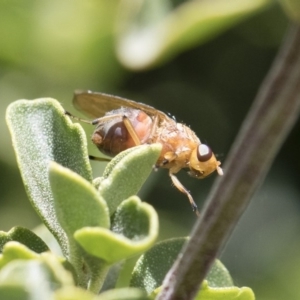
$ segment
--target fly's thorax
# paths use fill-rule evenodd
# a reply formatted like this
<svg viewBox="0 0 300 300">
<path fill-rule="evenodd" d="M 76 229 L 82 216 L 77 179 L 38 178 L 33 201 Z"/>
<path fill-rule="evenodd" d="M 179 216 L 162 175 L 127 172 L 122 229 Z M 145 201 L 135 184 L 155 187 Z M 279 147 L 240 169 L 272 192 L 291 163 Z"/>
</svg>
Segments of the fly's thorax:
<svg viewBox="0 0 300 300">
<path fill-rule="evenodd" d="M 174 173 L 179 171 L 180 169 L 189 167 L 189 163 L 192 152 L 200 143 L 199 139 L 191 129 L 185 125 L 181 123 L 177 123 L 173 120 L 166 120 L 157 127 L 156 134 L 155 142 L 162 143 L 162 152 L 157 164 L 164 168 L 172 169 Z"/>
<path fill-rule="evenodd" d="M 220 163 L 216 158 L 214 154 L 210 148 L 207 145 L 203 144 L 199 144 L 192 152 L 190 159 L 190 163 L 189 166 L 190 170 L 189 174 L 193 177 L 199 178 L 203 178 L 207 176 L 216 170 L 219 172 L 220 166 L 219 168 Z"/>
<path fill-rule="evenodd" d="M 195 133 L 190 127 L 186 125 L 181 123 L 177 123 L 177 127 L 179 132 L 182 137 L 187 139 L 190 140 L 191 143 L 196 144 L 200 144 L 200 140 L 199 139 Z"/>
<path fill-rule="evenodd" d="M 129 148 L 136 146 L 136 144 L 133 139 L 129 133 L 127 128 L 123 120 L 124 115 L 129 120 L 131 125 L 140 141 L 141 145 L 142 144 L 146 143 L 149 137 L 151 131 L 152 121 L 151 117 L 144 112 L 140 110 L 131 109 L 125 108 L 121 108 L 105 115 L 105 117 L 111 116 L 111 119 L 101 122 L 101 118 L 92 136 L 92 141 L 98 148 L 102 152 L 110 156 L 114 156 L 123 151 Z"/>
</svg>

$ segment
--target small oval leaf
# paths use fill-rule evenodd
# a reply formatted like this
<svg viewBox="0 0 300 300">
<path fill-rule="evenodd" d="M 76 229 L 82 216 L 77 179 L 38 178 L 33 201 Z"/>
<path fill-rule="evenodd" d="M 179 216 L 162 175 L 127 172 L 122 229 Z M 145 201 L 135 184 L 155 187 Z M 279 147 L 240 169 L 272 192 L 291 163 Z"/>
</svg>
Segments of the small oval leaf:
<svg viewBox="0 0 300 300">
<path fill-rule="evenodd" d="M 3 250 L 3 251 L 1 255 L 0 256 L 0 268 L 2 268 L 12 261 L 19 259 L 27 260 L 32 259 L 38 258 L 39 256 L 38 254 L 33 251 L 29 249 L 24 245 L 18 242 L 12 241 L 9 242 L 4 245 Z"/>
<path fill-rule="evenodd" d="M 26 246 L 31 250 L 37 253 L 41 253 L 49 250 L 48 246 L 37 235 L 31 231 L 25 228 L 21 227 L 13 227 L 10 231 L 6 232 L 0 231 L 0 252 L 2 252 L 2 249 L 5 244 L 10 241 L 16 241 Z"/>
<path fill-rule="evenodd" d="M 99 195 L 97 191 L 91 183 L 69 169 L 61 166 L 54 162 L 50 162 L 49 175 L 51 188 L 53 193 L 55 209 L 58 220 L 66 233 L 68 238 L 66 242 L 68 245 L 68 258 L 73 265 L 77 273 L 80 286 L 86 286 L 91 277 L 95 285 L 95 289 L 99 289 L 102 283 L 102 271 L 106 272 L 106 264 L 95 257 L 87 257 L 87 255 L 74 239 L 73 235 L 77 230 L 88 226 L 92 226 L 105 228 L 109 228 L 110 222 L 108 210 L 106 203 Z"/>
<path fill-rule="evenodd" d="M 92 255 L 103 259 L 111 264 L 130 257 L 145 251 L 151 247 L 158 235 L 158 218 L 154 209 L 148 203 L 142 203 L 135 195 L 127 200 L 123 201 L 116 211 L 111 231 L 104 228 L 87 227 L 77 231 L 74 236 L 78 242 L 86 251 Z"/>
<path fill-rule="evenodd" d="M 13 261 L 5 266 L 0 272 L 0 299 L 53 299 L 53 292 L 61 287 L 74 285 L 71 273 L 65 270 L 57 258 L 49 253 L 40 254 L 37 259 L 22 260 L 20 259 Z M 27 298 L 8 298 L 13 294 L 22 296 L 26 294 Z M 13 286 L 15 289 L 8 288 Z"/>
<path fill-rule="evenodd" d="M 132 277 L 130 282 L 130 286 L 142 288 L 146 290 L 149 294 L 161 286 L 163 280 L 175 261 L 187 239 L 188 238 L 175 238 L 158 243 L 146 253 L 141 256 L 137 262 L 132 274 Z M 233 285 L 233 283 L 229 273 L 222 263 L 217 260 L 208 275 L 207 278 L 209 286 L 228 287 Z"/>
<path fill-rule="evenodd" d="M 107 166 L 99 185 L 99 193 L 107 203 L 111 215 L 113 213 L 122 201 L 133 195 L 137 194 L 137 193 L 151 172 L 161 152 L 161 144 L 153 144 L 151 145 L 144 145 L 132 148 L 122 152 L 111 161 Z"/>
<path fill-rule="evenodd" d="M 205 280 L 202 285 L 201 289 L 195 298 L 195 300 L 212 300 L 210 299 L 219 300 L 255 300 L 255 296 L 253 292 L 250 288 L 246 287 L 239 288 L 234 286 L 228 287 L 217 288 L 215 287 L 210 287 L 207 281 Z"/>
</svg>

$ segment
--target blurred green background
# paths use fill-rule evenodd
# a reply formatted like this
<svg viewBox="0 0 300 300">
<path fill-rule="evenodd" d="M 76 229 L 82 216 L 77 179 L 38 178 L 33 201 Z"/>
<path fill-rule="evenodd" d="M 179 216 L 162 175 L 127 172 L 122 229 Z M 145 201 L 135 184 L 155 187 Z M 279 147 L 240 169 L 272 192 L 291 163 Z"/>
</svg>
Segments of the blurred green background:
<svg viewBox="0 0 300 300">
<path fill-rule="evenodd" d="M 235 137 L 274 58 L 288 25 L 288 20 L 280 6 L 273 4 L 238 18 L 231 17 L 214 31 L 209 22 L 178 35 L 186 20 L 192 20 L 187 11 L 185 16 L 178 14 L 170 21 L 169 14 L 183 5 L 184 1 L 152 1 L 150 6 L 142 9 L 143 14 L 131 20 L 126 19 L 134 10 L 133 4 L 138 5 L 141 1 L 86 1 L 11 1 L 0 2 L 0 108 L 1 112 L 0 183 L 0 229 L 5 231 L 16 225 L 32 228 L 38 225 L 40 221 L 28 202 L 18 169 L 8 130 L 5 121 L 5 110 L 10 103 L 18 99 L 33 99 L 43 97 L 54 97 L 68 110 L 77 115 L 71 103 L 74 89 L 87 89 L 109 93 L 146 103 L 175 116 L 178 120 L 190 125 L 202 141 L 210 145 L 220 160 L 224 162 Z M 300 159 L 299 121 L 277 157 L 265 181 L 251 203 L 222 254 L 221 258 L 233 276 L 236 285 L 252 287 L 258 299 L 300 299 L 300 293 L 298 284 L 300 260 L 300 187 L 299 183 Z M 180 194 L 172 185 L 166 170 L 159 170 L 151 175 L 140 193 L 142 199 L 152 204 L 159 211 L 161 239 L 188 235 L 196 219 L 184 195 Z M 179 175 L 180 180 L 191 192 L 198 205 L 202 205 L 217 174 L 201 181 L 191 178 L 183 170 Z M 179 26 L 169 26 L 165 32 L 176 41 L 166 46 L 165 38 L 143 39 L 157 23 L 165 19 Z M 100 176 L 104 167 L 103 163 L 92 163 L 95 176 Z M 150 63 L 136 64 L 148 55 L 156 57 Z M 93 129 L 88 126 L 84 126 L 89 140 Z M 90 144 L 89 153 L 98 156 L 97 150 Z M 201 27 L 205 32 L 203 39 L 200 33 Z M 165 28 L 163 24 L 159 32 Z"/>
</svg>

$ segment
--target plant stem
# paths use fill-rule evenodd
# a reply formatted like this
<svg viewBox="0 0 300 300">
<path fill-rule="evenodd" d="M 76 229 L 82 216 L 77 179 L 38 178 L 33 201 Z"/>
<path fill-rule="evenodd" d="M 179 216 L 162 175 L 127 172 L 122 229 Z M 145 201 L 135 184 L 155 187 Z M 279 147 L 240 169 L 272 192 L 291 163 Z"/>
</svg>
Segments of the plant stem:
<svg viewBox="0 0 300 300">
<path fill-rule="evenodd" d="M 262 183 L 276 155 L 295 122 L 300 112 L 300 26 L 292 25 L 273 64 L 269 73 L 264 81 L 245 121 L 228 156 L 225 166 L 225 175 L 216 181 L 210 194 L 206 205 L 192 232 L 191 237 L 164 280 L 162 291 L 158 296 L 158 300 L 181 299 L 193 299 L 198 291 L 201 284 L 215 259 L 226 243 L 234 228 L 250 201 L 253 194 Z"/>
</svg>

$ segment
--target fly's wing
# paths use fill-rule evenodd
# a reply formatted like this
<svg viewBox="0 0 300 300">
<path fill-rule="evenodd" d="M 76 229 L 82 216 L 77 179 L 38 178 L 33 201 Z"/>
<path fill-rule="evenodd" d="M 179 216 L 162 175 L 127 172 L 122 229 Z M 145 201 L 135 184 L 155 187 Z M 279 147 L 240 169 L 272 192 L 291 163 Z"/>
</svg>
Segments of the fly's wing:
<svg viewBox="0 0 300 300">
<path fill-rule="evenodd" d="M 123 98 L 111 95 L 102 93 L 87 91 L 82 91 L 78 90 L 74 92 L 73 103 L 76 109 L 83 112 L 87 115 L 94 118 L 98 118 L 103 116 L 107 112 L 124 107 L 135 109 L 142 110 L 149 115 L 153 116 L 158 115 L 159 119 L 169 118 L 166 114 L 152 107 L 142 103 L 137 102 Z"/>
</svg>

